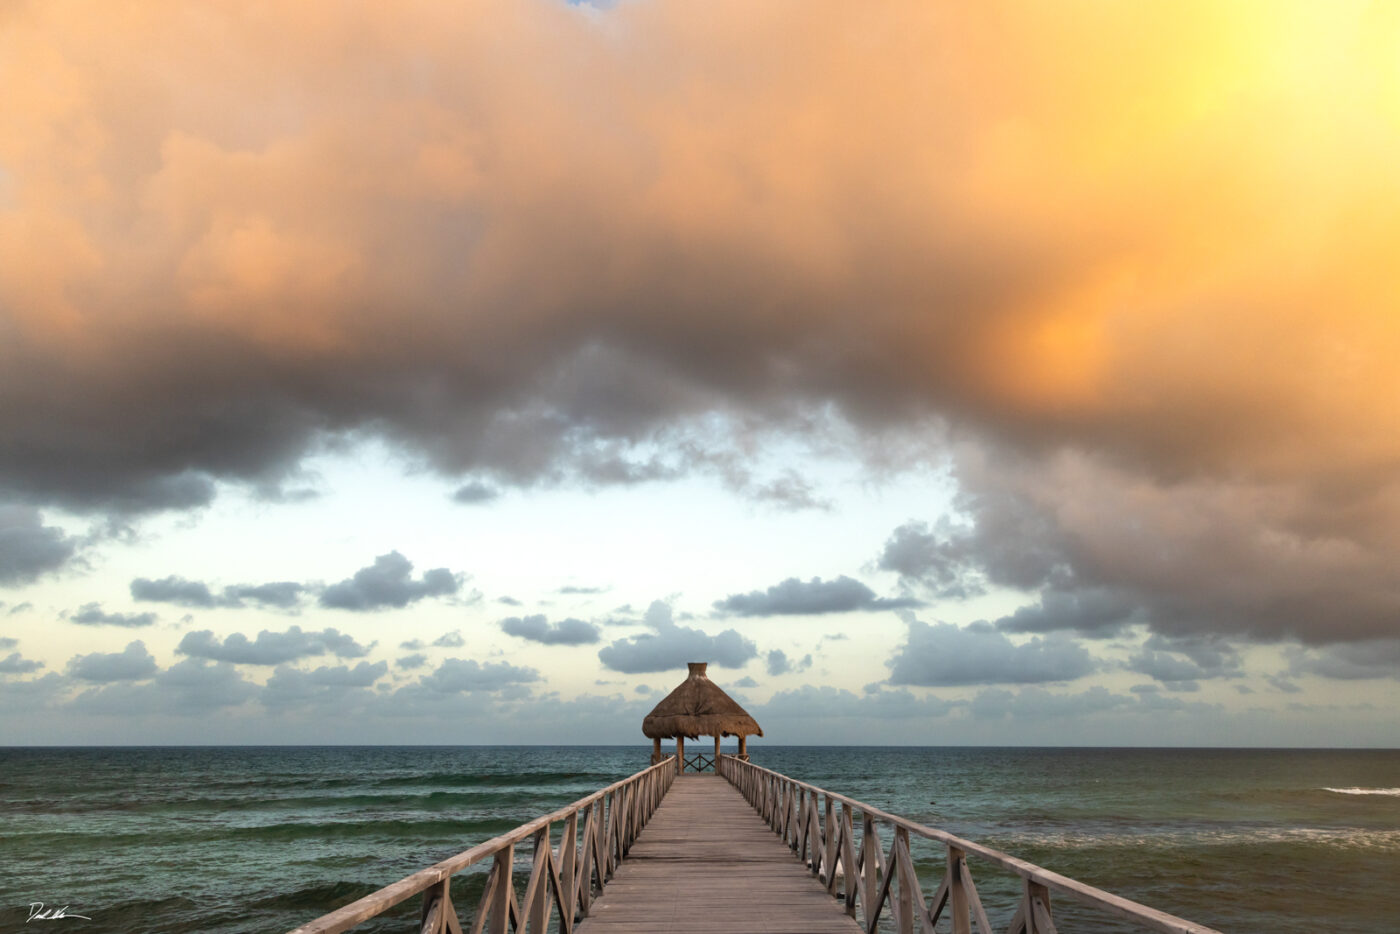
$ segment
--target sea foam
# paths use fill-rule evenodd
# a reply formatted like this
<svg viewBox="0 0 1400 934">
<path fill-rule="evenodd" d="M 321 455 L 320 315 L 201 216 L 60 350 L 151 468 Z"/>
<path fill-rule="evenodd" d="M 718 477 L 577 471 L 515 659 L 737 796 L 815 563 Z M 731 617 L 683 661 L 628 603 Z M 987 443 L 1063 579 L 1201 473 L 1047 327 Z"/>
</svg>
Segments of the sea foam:
<svg viewBox="0 0 1400 934">
<path fill-rule="evenodd" d="M 1353 795 L 1370 795 L 1393 796 L 1400 796 L 1400 788 L 1363 788 L 1359 787 L 1343 788 L 1338 788 L 1326 787 L 1322 790 L 1340 794 Z"/>
</svg>

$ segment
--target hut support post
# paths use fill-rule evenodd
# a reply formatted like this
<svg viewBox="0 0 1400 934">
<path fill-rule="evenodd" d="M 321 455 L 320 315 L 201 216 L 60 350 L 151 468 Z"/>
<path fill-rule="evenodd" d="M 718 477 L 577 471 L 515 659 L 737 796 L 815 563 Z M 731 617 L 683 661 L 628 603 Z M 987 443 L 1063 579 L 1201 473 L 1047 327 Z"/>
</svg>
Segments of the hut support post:
<svg viewBox="0 0 1400 934">
<path fill-rule="evenodd" d="M 719 770 L 719 763 L 721 752 L 721 735 L 717 733 L 714 737 L 714 768 L 717 774 Z"/>
<path fill-rule="evenodd" d="M 651 764 L 654 765 L 660 762 L 662 758 L 661 742 L 660 738 L 653 738 L 653 749 L 651 761 Z"/>
<path fill-rule="evenodd" d="M 676 736 L 677 769 L 678 773 L 683 773 L 685 765 L 684 752 L 684 744 L 685 740 L 684 736 Z"/>
<path fill-rule="evenodd" d="M 741 734 L 738 739 L 738 756 L 741 760 L 748 761 L 748 756 L 746 746 L 747 735 Z"/>
</svg>

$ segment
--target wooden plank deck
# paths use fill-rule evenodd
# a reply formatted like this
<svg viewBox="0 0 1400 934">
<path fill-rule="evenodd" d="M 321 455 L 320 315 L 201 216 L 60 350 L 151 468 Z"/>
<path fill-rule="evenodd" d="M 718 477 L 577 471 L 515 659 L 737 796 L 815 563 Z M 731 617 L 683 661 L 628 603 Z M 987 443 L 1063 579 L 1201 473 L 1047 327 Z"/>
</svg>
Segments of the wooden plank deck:
<svg viewBox="0 0 1400 934">
<path fill-rule="evenodd" d="M 731 784 L 717 775 L 680 775 L 577 931 L 581 934 L 650 934 L 654 932 L 764 934 L 853 934 L 861 928 L 761 819 Z"/>
</svg>

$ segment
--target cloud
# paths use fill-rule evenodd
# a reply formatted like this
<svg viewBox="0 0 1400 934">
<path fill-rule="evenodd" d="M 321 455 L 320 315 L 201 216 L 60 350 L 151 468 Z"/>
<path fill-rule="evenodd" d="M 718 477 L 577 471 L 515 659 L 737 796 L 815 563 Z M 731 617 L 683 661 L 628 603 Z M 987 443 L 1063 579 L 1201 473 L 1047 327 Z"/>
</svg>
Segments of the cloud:
<svg viewBox="0 0 1400 934">
<path fill-rule="evenodd" d="M 352 637 L 330 627 L 319 632 L 304 632 L 296 625 L 281 633 L 262 629 L 253 640 L 240 633 L 230 634 L 221 642 L 211 630 L 187 632 L 177 647 L 177 652 L 188 656 L 238 664 L 276 665 L 302 658 L 330 654 L 343 658 L 363 657 L 372 646 L 362 646 Z"/>
<path fill-rule="evenodd" d="M 828 582 L 816 577 L 806 582 L 791 577 L 762 591 L 753 591 L 747 594 L 735 594 L 715 602 L 714 606 L 722 612 L 743 616 L 811 615 L 857 611 L 894 609 L 922 605 L 921 601 L 909 597 L 879 598 L 868 586 L 847 576 L 841 576 Z"/>
<path fill-rule="evenodd" d="M 0 660 L 0 674 L 23 674 L 35 671 L 45 666 L 41 661 L 25 659 L 17 652 L 13 652 L 6 657 Z M 0 645 L 0 649 L 14 646 L 14 640 L 2 640 L 10 643 L 10 645 Z"/>
<path fill-rule="evenodd" d="M 433 641 L 432 645 L 436 647 L 457 648 L 464 646 L 465 642 L 459 631 L 454 631 L 445 633 Z"/>
<path fill-rule="evenodd" d="M 11 637 L 0 637 L 0 649 L 8 649 L 16 647 L 18 644 L 18 640 Z"/>
<path fill-rule="evenodd" d="M 1196 682 L 1203 679 L 1237 677 L 1241 674 L 1242 662 L 1237 650 L 1218 639 L 1195 636 L 1171 639 L 1156 634 L 1147 640 L 1140 651 L 1129 659 L 1126 666 L 1129 670 L 1144 674 L 1167 684 L 1169 690 L 1197 690 Z"/>
<path fill-rule="evenodd" d="M 984 621 L 963 627 L 947 623 L 925 623 L 906 613 L 907 641 L 898 648 L 889 662 L 891 683 L 898 685 L 944 686 L 982 684 L 1026 684 L 1075 680 L 1095 671 L 1098 666 L 1085 648 L 1072 640 L 1061 636 L 1039 637 L 1018 645 Z"/>
<path fill-rule="evenodd" d="M 681 669 L 690 661 L 705 661 L 720 667 L 740 668 L 757 655 L 756 645 L 731 628 L 711 637 L 703 631 L 677 625 L 674 621 L 670 606 L 660 601 L 654 601 L 645 613 L 645 623 L 655 631 L 617 640 L 599 650 L 598 657 L 607 668 L 624 673 L 646 673 Z"/>
<path fill-rule="evenodd" d="M 765 657 L 765 664 L 767 672 L 770 676 L 778 676 L 792 672 L 802 672 L 812 665 L 812 654 L 807 654 L 799 661 L 795 663 L 789 660 L 785 652 L 781 650 L 770 650 Z"/>
<path fill-rule="evenodd" d="M 0 504 L 0 586 L 12 586 L 32 582 L 44 574 L 61 568 L 74 558 L 79 542 L 58 527 L 44 525 L 40 510 L 24 506 Z"/>
<path fill-rule="evenodd" d="M 1276 15 L 1207 0 L 1107 10 L 1097 3 L 848 8 L 663 1 L 613 6 L 488 1 L 470 10 L 424 2 L 333 16 L 327 3 L 280 5 L 258 20 L 158 1 L 142 18 L 36 2 L 8 15 L 0 52 L 7 97 L 0 139 L 6 179 L 0 210 L 0 399 L 0 491 L 29 503 L 122 511 L 198 508 L 225 482 L 274 489 L 327 440 L 377 435 L 447 475 L 504 485 L 632 483 L 724 468 L 777 436 L 857 451 L 878 468 L 951 439 L 966 449 L 955 474 L 978 538 L 948 551 L 903 541 L 887 559 L 933 587 L 970 587 L 985 577 L 1039 594 L 1055 571 L 1059 592 L 1122 592 L 1158 633 L 1215 632 L 1326 643 L 1397 635 L 1400 423 L 1393 371 L 1400 344 L 1389 268 L 1400 220 L 1375 208 L 1396 201 L 1400 138 L 1375 131 L 1394 119 L 1393 22 L 1383 3 L 1345 16 L 1328 4 L 1294 4 Z M 816 498 L 797 474 L 748 486 L 796 505 Z M 153 78 L 150 60 L 172 60 L 178 81 Z M 1019 520 L 1034 534 L 1022 542 L 996 518 Z"/>
<path fill-rule="evenodd" d="M 1400 679 L 1400 639 L 1378 639 L 1333 646 L 1314 650 L 1294 649 L 1290 652 L 1289 674 L 1293 676 L 1309 675 L 1338 680 L 1354 680 L 1379 678 Z"/>
<path fill-rule="evenodd" d="M 154 612 L 136 613 L 105 612 L 98 603 L 93 602 L 85 604 L 67 617 L 69 621 L 76 624 L 93 626 L 108 625 L 129 628 L 138 628 L 152 625 L 158 620 Z"/>
<path fill-rule="evenodd" d="M 139 684 L 123 683 L 110 684 L 83 692 L 71 700 L 70 705 L 74 711 L 116 717 L 158 715 L 185 717 L 203 716 L 217 710 L 240 706 L 257 694 L 260 688 L 245 680 L 234 665 L 209 663 L 195 659 L 187 659 L 155 674 L 151 681 Z"/>
<path fill-rule="evenodd" d="M 172 575 L 161 579 L 138 578 L 131 580 L 130 591 L 133 599 L 151 602 L 163 602 L 191 608 L 242 608 L 251 603 L 263 608 L 292 609 L 298 606 L 309 588 L 305 585 L 288 581 L 229 585 L 216 594 L 206 583 Z"/>
<path fill-rule="evenodd" d="M 765 704 L 754 707 L 751 712 L 762 722 L 768 719 L 810 719 L 823 720 L 853 718 L 875 719 L 939 718 L 962 704 L 931 696 L 920 697 L 905 689 L 878 689 L 859 694 L 825 685 L 821 686 L 805 685 L 798 689 L 778 692 Z"/>
<path fill-rule="evenodd" d="M 263 704 L 271 709 L 279 709 L 316 703 L 344 704 L 347 691 L 367 689 L 388 672 L 388 664 L 384 660 L 376 663 L 360 662 L 353 669 L 343 665 L 332 667 L 323 666 L 310 671 L 280 666 L 273 672 L 260 696 Z"/>
<path fill-rule="evenodd" d="M 577 645 L 592 644 L 599 641 L 600 631 L 596 625 L 570 617 L 551 625 L 543 614 L 524 617 L 512 617 L 501 620 L 499 624 L 507 634 L 531 641 L 554 645 Z"/>
<path fill-rule="evenodd" d="M 454 502 L 461 504 L 480 504 L 489 502 L 499 497 L 500 490 L 480 482 L 470 482 L 456 489 L 451 497 Z"/>
<path fill-rule="evenodd" d="M 401 608 L 425 598 L 452 595 L 461 588 L 461 575 L 455 574 L 446 568 L 436 568 L 427 571 L 416 581 L 411 578 L 412 563 L 396 550 L 377 557 L 371 566 L 360 569 L 351 578 L 329 586 L 320 594 L 320 604 L 324 607 L 363 612 L 386 608 Z"/>
<path fill-rule="evenodd" d="M 102 683 L 121 681 L 135 681 L 150 678 L 157 673 L 158 667 L 142 641 L 133 641 L 126 646 L 123 652 L 111 654 L 96 653 L 74 657 L 69 662 L 67 668 L 69 675 L 80 680 Z"/>
<path fill-rule="evenodd" d="M 451 658 L 446 660 L 430 675 L 422 679 L 422 684 L 431 690 L 442 693 L 481 692 L 500 691 L 514 686 L 533 683 L 540 680 L 540 674 L 533 668 L 515 666 L 505 662 L 488 662 L 483 664 L 476 661 Z"/>
<path fill-rule="evenodd" d="M 401 657 L 396 661 L 396 667 L 405 670 L 410 670 L 422 667 L 426 663 L 427 659 L 426 655 L 419 653 L 414 653 L 409 655 Z"/>
</svg>

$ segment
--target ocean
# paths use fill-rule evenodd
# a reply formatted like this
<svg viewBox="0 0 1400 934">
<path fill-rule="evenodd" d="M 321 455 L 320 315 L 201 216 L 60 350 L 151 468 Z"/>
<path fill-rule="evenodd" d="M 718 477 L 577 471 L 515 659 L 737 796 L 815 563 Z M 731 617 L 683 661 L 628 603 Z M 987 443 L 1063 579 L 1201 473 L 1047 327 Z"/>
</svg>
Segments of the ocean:
<svg viewBox="0 0 1400 934">
<path fill-rule="evenodd" d="M 647 766 L 649 747 L 130 747 L 0 749 L 0 932 L 41 929 L 80 932 L 282 932 Z M 1400 751 L 997 748 L 772 747 L 752 744 L 753 762 L 1019 856 L 1066 875 L 1227 932 L 1400 932 Z M 1006 924 L 1016 881 L 974 858 L 969 864 L 995 924 Z M 1117 932 L 1140 929 L 1058 898 L 1054 907 L 1060 930 Z M 410 931 L 419 909 L 416 898 L 394 914 L 355 929 L 367 932 Z M 928 844 L 914 852 L 928 895 L 939 877 L 941 854 Z M 69 909 L 65 920 L 28 920 L 33 902 Z M 454 898 L 464 910 L 481 877 L 454 880 Z"/>
</svg>

